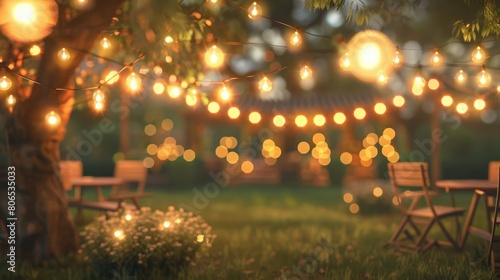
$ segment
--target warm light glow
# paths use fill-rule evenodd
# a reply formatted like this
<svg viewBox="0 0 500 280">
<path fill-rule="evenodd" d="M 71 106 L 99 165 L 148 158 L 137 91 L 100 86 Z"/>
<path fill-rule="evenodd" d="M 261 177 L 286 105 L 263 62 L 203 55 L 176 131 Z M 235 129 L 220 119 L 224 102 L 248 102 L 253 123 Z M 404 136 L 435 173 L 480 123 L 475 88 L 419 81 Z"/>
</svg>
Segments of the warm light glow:
<svg viewBox="0 0 500 280">
<path fill-rule="evenodd" d="M 373 194 L 375 197 L 379 197 L 383 195 L 383 189 L 379 187 L 375 187 L 373 190 Z"/>
<path fill-rule="evenodd" d="M 307 124 L 307 118 L 303 115 L 300 115 L 296 116 L 295 121 L 295 125 L 296 123 L 297 127 L 305 127 Z"/>
<path fill-rule="evenodd" d="M 170 44 L 174 42 L 174 41 L 173 37 L 168 35 L 168 36 L 165 37 L 164 41 L 166 44 Z"/>
<path fill-rule="evenodd" d="M 350 205 L 349 208 L 350 212 L 354 214 L 358 213 L 360 208 L 358 204 L 354 203 Z"/>
<path fill-rule="evenodd" d="M 377 84 L 378 82 L 381 86 L 382 85 L 386 84 L 389 80 L 389 79 L 388 75 L 384 73 L 380 73 L 377 79 Z"/>
<path fill-rule="evenodd" d="M 58 53 L 57 55 L 59 59 L 60 60 L 64 62 L 65 62 L 69 61 L 70 57 L 70 53 L 64 48 L 62 48 Z"/>
<path fill-rule="evenodd" d="M 429 89 L 433 90 L 437 90 L 439 88 L 440 84 L 438 80 L 436 79 L 430 79 L 428 83 L 428 85 Z"/>
<path fill-rule="evenodd" d="M 344 113 L 338 112 L 336 114 L 335 112 L 333 119 L 335 123 L 340 125 L 344 123 L 345 123 L 346 119 L 346 117 Z"/>
<path fill-rule="evenodd" d="M 431 56 L 431 65 L 436 66 L 438 66 L 442 64 L 443 60 L 442 56 L 438 51 L 434 51 L 436 52 Z"/>
<path fill-rule="evenodd" d="M 487 72 L 486 72 L 484 68 L 483 68 L 480 73 L 477 74 L 476 78 L 476 82 L 479 87 L 488 87 L 491 81 L 491 75 Z"/>
<path fill-rule="evenodd" d="M 51 126 L 57 126 L 59 125 L 61 120 L 60 116 L 56 112 L 52 111 L 46 115 L 46 122 Z"/>
<path fill-rule="evenodd" d="M 272 90 L 272 82 L 266 77 L 268 76 L 265 76 L 259 81 L 258 86 L 259 90 L 263 92 L 268 92 Z"/>
<path fill-rule="evenodd" d="M 169 228 L 171 225 L 172 224 L 168 221 L 165 221 L 163 224 L 164 229 L 165 228 Z"/>
<path fill-rule="evenodd" d="M 423 90 L 426 84 L 426 82 L 424 78 L 419 74 L 417 74 L 414 79 L 412 86 L 412 93 L 415 95 L 419 96 L 423 94 Z"/>
<path fill-rule="evenodd" d="M 105 83 L 108 84 L 112 84 L 116 83 L 119 79 L 119 77 L 120 77 L 118 72 L 113 70 L 108 73 L 105 78 Z"/>
<path fill-rule="evenodd" d="M 132 215 L 128 214 L 125 215 L 125 220 L 129 221 L 132 220 Z"/>
<path fill-rule="evenodd" d="M 396 50 L 393 62 L 393 64 L 395 67 L 399 67 L 402 66 L 403 60 L 403 56 L 398 52 L 400 51 Z"/>
<path fill-rule="evenodd" d="M 221 66 L 224 62 L 224 53 L 216 46 L 214 45 L 206 51 L 204 58 L 207 65 L 208 66 L 212 68 L 217 68 Z"/>
<path fill-rule="evenodd" d="M 273 119 L 273 124 L 277 127 L 283 127 L 285 125 L 286 121 L 285 117 L 281 115 L 276 115 Z"/>
<path fill-rule="evenodd" d="M 114 236 L 119 239 L 121 240 L 124 239 L 125 235 L 124 237 L 124 232 L 121 230 L 117 230 L 114 232 Z"/>
<path fill-rule="evenodd" d="M 176 224 L 180 224 L 182 222 L 180 218 L 178 218 L 174 221 Z"/>
<path fill-rule="evenodd" d="M 126 83 L 129 88 L 132 92 L 134 92 L 138 91 L 141 87 L 142 82 L 139 76 L 133 72 L 127 77 L 126 82 Z"/>
<path fill-rule="evenodd" d="M 168 94 L 171 98 L 178 98 L 181 94 L 182 92 L 180 87 L 176 86 L 169 86 L 167 90 Z"/>
<path fill-rule="evenodd" d="M 30 51 L 30 55 L 34 56 L 38 56 L 41 52 L 41 48 L 37 45 L 34 45 L 30 48 L 29 53 Z"/>
<path fill-rule="evenodd" d="M 190 149 L 188 149 L 184 151 L 183 156 L 184 160 L 187 162 L 191 162 L 195 159 L 196 155 L 194 151 Z"/>
<path fill-rule="evenodd" d="M 201 243 L 202 242 L 204 241 L 204 235 L 199 234 L 198 236 L 197 234 L 197 242 Z"/>
<path fill-rule="evenodd" d="M 463 70 L 459 70 L 455 75 L 454 78 L 457 83 L 462 84 L 467 80 L 467 75 Z"/>
<path fill-rule="evenodd" d="M 289 41 L 292 46 L 299 46 L 302 42 L 302 36 L 297 32 L 299 31 L 295 31 L 291 36 Z"/>
<path fill-rule="evenodd" d="M 345 193 L 343 196 L 343 199 L 345 203 L 351 203 L 353 200 L 353 195 L 349 193 Z"/>
<path fill-rule="evenodd" d="M 94 108 L 96 111 L 100 111 L 104 108 L 104 104 L 101 102 L 94 102 Z"/>
<path fill-rule="evenodd" d="M 228 151 L 227 147 L 222 146 L 218 146 L 215 151 L 216 156 L 220 158 L 223 158 L 227 156 L 228 152 Z"/>
<path fill-rule="evenodd" d="M 12 84 L 12 82 L 9 77 L 4 76 L 0 78 L 0 90 L 5 91 L 11 88 Z"/>
<path fill-rule="evenodd" d="M 192 107 L 196 105 L 198 103 L 198 99 L 196 95 L 197 94 L 187 94 L 185 98 L 185 101 L 187 105 Z"/>
<path fill-rule="evenodd" d="M 247 174 L 252 172 L 254 170 L 254 166 L 252 162 L 250 161 L 245 161 L 241 164 L 241 168 L 242 172 L 247 173 Z"/>
<path fill-rule="evenodd" d="M 260 122 L 261 120 L 261 115 L 257 112 L 251 112 L 249 115 L 249 121 L 254 124 L 256 124 Z"/>
<path fill-rule="evenodd" d="M 35 20 L 36 15 L 35 8 L 31 3 L 20 3 L 13 7 L 13 17 L 18 23 L 25 24 L 32 24 Z"/>
<path fill-rule="evenodd" d="M 229 118 L 234 119 L 238 118 L 240 115 L 240 110 L 236 107 L 232 107 L 228 109 L 228 114 Z"/>
<path fill-rule="evenodd" d="M 97 89 L 93 94 L 93 100 L 96 102 L 100 102 L 104 101 L 105 97 L 104 93 L 99 89 Z"/>
<path fill-rule="evenodd" d="M 260 5 L 259 5 L 255 2 L 253 2 L 248 9 L 248 14 L 249 18 L 254 20 L 260 18 L 262 14 L 262 9 Z"/>
<path fill-rule="evenodd" d="M 380 102 L 376 104 L 375 103 L 374 110 L 377 114 L 381 115 L 385 113 L 387 109 L 386 105 L 384 103 L 380 103 Z"/>
<path fill-rule="evenodd" d="M 344 70 L 349 71 L 351 66 L 350 57 L 349 59 L 349 54 L 346 52 L 340 59 L 340 67 Z"/>
<path fill-rule="evenodd" d="M 456 107 L 456 111 L 460 114 L 464 114 L 468 111 L 468 107 L 467 104 L 466 104 L 462 102 L 463 103 L 458 103 Z"/>
<path fill-rule="evenodd" d="M 361 120 L 365 118 L 366 116 L 366 111 L 362 108 L 356 108 L 354 111 L 354 117 L 359 120 Z"/>
<path fill-rule="evenodd" d="M 403 96 L 399 95 L 398 95 L 393 98 L 393 103 L 396 107 L 400 107 L 404 106 L 405 102 L 405 100 Z"/>
<path fill-rule="evenodd" d="M 163 83 L 158 81 L 154 83 L 153 88 L 154 93 L 158 95 L 163 93 L 165 91 L 165 87 Z"/>
<path fill-rule="evenodd" d="M 16 98 L 12 95 L 9 95 L 6 100 L 6 102 L 9 107 L 13 107 L 14 106 L 16 102 Z"/>
<path fill-rule="evenodd" d="M 324 144 L 327 144 L 325 143 L 326 139 L 324 134 L 319 132 L 320 133 L 315 133 L 312 138 L 313 142 L 313 143 L 317 144 L 320 143 L 325 142 Z"/>
<path fill-rule="evenodd" d="M 308 79 L 312 77 L 312 72 L 311 68 L 307 65 L 304 65 L 300 70 L 300 76 L 302 80 Z"/>
<path fill-rule="evenodd" d="M 472 53 L 472 60 L 477 63 L 483 63 L 486 58 L 486 54 L 484 50 L 479 46 L 477 46 L 477 47 Z"/>
<path fill-rule="evenodd" d="M 109 49 L 111 46 L 111 44 L 109 40 L 105 37 L 101 40 L 100 45 L 103 49 Z"/>
<path fill-rule="evenodd" d="M 297 147 L 298 152 L 305 155 L 306 154 L 310 151 L 310 145 L 308 143 L 303 141 L 304 142 L 300 142 Z"/>
<path fill-rule="evenodd" d="M 353 159 L 352 155 L 350 153 L 346 152 L 345 152 L 343 153 L 342 153 L 340 157 L 340 161 L 345 165 L 347 165 L 351 163 Z"/>
<path fill-rule="evenodd" d="M 210 102 L 207 107 L 208 111 L 213 114 L 218 113 L 220 109 L 220 105 L 216 102 Z"/>
<path fill-rule="evenodd" d="M 486 104 L 484 100 L 479 98 L 474 101 L 474 107 L 475 109 L 481 111 L 479 110 L 483 110 L 486 106 Z"/>
<path fill-rule="evenodd" d="M 313 121 L 316 126 L 323 126 L 326 122 L 326 118 L 322 115 L 321 114 L 317 114 L 316 116 L 315 114 Z"/>
<path fill-rule="evenodd" d="M 381 58 L 381 52 L 380 48 L 377 44 L 373 43 L 364 43 L 366 44 L 362 45 L 359 51 L 359 62 L 360 62 L 359 66 L 364 69 L 367 70 L 373 70 L 379 66 Z"/>
<path fill-rule="evenodd" d="M 390 140 L 394 139 L 396 135 L 396 133 L 394 129 L 389 127 L 389 128 L 384 129 L 383 134 L 385 136 Z"/>
<path fill-rule="evenodd" d="M 453 103 L 453 98 L 451 97 L 452 96 L 446 95 L 441 98 L 441 104 L 446 107 L 448 107 L 452 105 Z"/>
<path fill-rule="evenodd" d="M 223 86 L 219 91 L 219 97 L 221 100 L 226 102 L 230 100 L 232 95 L 229 89 L 224 85 Z"/>
</svg>

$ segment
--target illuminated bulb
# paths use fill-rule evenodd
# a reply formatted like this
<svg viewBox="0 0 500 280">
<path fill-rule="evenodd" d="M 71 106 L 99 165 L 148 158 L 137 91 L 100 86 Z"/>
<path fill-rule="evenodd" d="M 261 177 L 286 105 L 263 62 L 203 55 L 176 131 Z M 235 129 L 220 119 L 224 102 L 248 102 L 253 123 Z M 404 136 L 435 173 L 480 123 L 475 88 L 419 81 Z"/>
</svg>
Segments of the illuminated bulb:
<svg viewBox="0 0 500 280">
<path fill-rule="evenodd" d="M 213 101 L 208 104 L 207 108 L 210 113 L 214 114 L 218 113 L 220 109 L 220 105 L 216 102 Z"/>
<path fill-rule="evenodd" d="M 338 112 L 339 113 L 335 113 L 333 118 L 334 122 L 338 124 L 342 124 L 345 123 L 346 119 L 346 117 L 344 113 Z"/>
<path fill-rule="evenodd" d="M 393 65 L 396 67 L 400 67 L 402 65 L 403 59 L 402 55 L 400 54 L 398 50 L 396 50 L 393 62 Z"/>
<path fill-rule="evenodd" d="M 227 113 L 228 113 L 229 118 L 234 119 L 238 118 L 240 115 L 240 110 L 236 107 L 233 107 L 229 108 Z"/>
<path fill-rule="evenodd" d="M 231 97 L 231 93 L 229 89 L 224 85 L 219 91 L 219 96 L 221 100 L 225 101 L 229 101 Z"/>
<path fill-rule="evenodd" d="M 452 105 L 453 103 L 453 98 L 451 97 L 452 96 L 446 95 L 441 98 L 441 104 L 446 107 L 448 107 Z"/>
<path fill-rule="evenodd" d="M 431 59 L 431 65 L 435 66 L 439 66 L 442 63 L 443 59 L 441 55 L 437 50 L 432 56 Z"/>
<path fill-rule="evenodd" d="M 486 54 L 484 50 L 479 46 L 472 52 L 472 60 L 477 63 L 482 63 L 486 58 Z"/>
<path fill-rule="evenodd" d="M 153 84 L 153 89 L 154 93 L 158 95 L 163 93 L 165 91 L 165 87 L 162 82 L 155 82 L 154 86 Z"/>
<path fill-rule="evenodd" d="M 350 70 L 351 64 L 349 57 L 349 54 L 346 52 L 340 59 L 340 66 L 343 70 L 348 71 Z"/>
<path fill-rule="evenodd" d="M 215 4 L 219 1 L 217 0 L 210 0 L 208 1 L 214 4 Z"/>
<path fill-rule="evenodd" d="M 0 79 L 0 90 L 6 91 L 7 90 L 12 86 L 12 82 L 8 77 L 4 76 L 1 78 Z"/>
<path fill-rule="evenodd" d="M 295 125 L 296 123 L 297 127 L 305 127 L 307 124 L 307 118 L 303 115 L 300 115 L 296 116 L 295 121 Z"/>
<path fill-rule="evenodd" d="M 171 224 L 169 221 L 165 221 L 163 224 L 164 228 L 169 228 Z"/>
<path fill-rule="evenodd" d="M 217 68 L 221 66 L 223 64 L 224 60 L 224 53 L 216 46 L 214 45 L 206 51 L 204 58 L 207 65 L 208 66 L 213 68 Z"/>
<path fill-rule="evenodd" d="M 30 24 L 34 22 L 35 20 L 36 15 L 35 8 L 31 3 L 18 3 L 13 9 L 13 17 L 18 23 L 25 24 Z"/>
<path fill-rule="evenodd" d="M 8 106 L 12 107 L 14 106 L 16 102 L 16 98 L 12 95 L 9 95 L 6 100 L 6 102 Z"/>
<path fill-rule="evenodd" d="M 359 120 L 360 120 L 364 119 L 366 115 L 366 111 L 362 108 L 356 108 L 353 113 L 355 118 Z"/>
<path fill-rule="evenodd" d="M 166 44 L 170 44 L 174 42 L 174 41 L 173 37 L 168 35 L 169 36 L 166 36 L 164 40 Z"/>
<path fill-rule="evenodd" d="M 38 45 L 34 45 L 29 49 L 30 55 L 35 56 L 39 55 L 41 53 L 41 49 Z"/>
<path fill-rule="evenodd" d="M 301 68 L 300 72 L 300 76 L 302 80 L 308 79 L 312 77 L 312 72 L 311 68 L 307 65 L 305 65 Z"/>
<path fill-rule="evenodd" d="M 462 70 L 460 70 L 456 73 L 454 78 L 457 83 L 462 84 L 467 80 L 467 74 Z"/>
<path fill-rule="evenodd" d="M 105 78 L 105 83 L 108 84 L 112 84 L 116 83 L 119 79 L 120 76 L 118 72 L 113 70 L 108 73 Z"/>
<path fill-rule="evenodd" d="M 124 238 L 124 232 L 121 230 L 117 230 L 114 232 L 114 236 L 119 239 L 120 239 L 120 240 Z"/>
<path fill-rule="evenodd" d="M 273 119 L 273 124 L 277 127 L 283 127 L 285 125 L 286 121 L 285 117 L 281 115 L 276 115 Z"/>
<path fill-rule="evenodd" d="M 104 101 L 104 99 L 105 97 L 103 92 L 99 89 L 98 89 L 94 92 L 93 96 L 93 100 L 96 102 L 100 102 Z"/>
<path fill-rule="evenodd" d="M 185 101 L 187 105 L 192 107 L 196 105 L 198 103 L 198 99 L 196 95 L 197 94 L 187 94 L 185 98 Z"/>
<path fill-rule="evenodd" d="M 248 14 L 249 18 L 254 20 L 260 18 L 260 17 L 262 14 L 262 9 L 260 5 L 259 5 L 255 2 L 253 2 L 248 9 Z"/>
<path fill-rule="evenodd" d="M 128 214 L 125 215 L 125 220 L 129 221 L 132 220 L 132 215 Z"/>
<path fill-rule="evenodd" d="M 299 46 L 302 42 L 302 38 L 300 34 L 299 35 L 298 31 L 295 31 L 290 38 L 290 44 L 294 46 Z"/>
<path fill-rule="evenodd" d="M 56 126 L 60 124 L 61 119 L 59 115 L 56 112 L 52 111 L 46 115 L 46 119 L 47 123 L 51 126 Z"/>
<path fill-rule="evenodd" d="M 484 100 L 482 99 L 476 99 L 474 102 L 474 108 L 479 111 L 482 110 L 486 107 L 486 104 Z"/>
<path fill-rule="evenodd" d="M 489 73 L 484 70 L 486 69 L 483 68 L 480 73 L 477 74 L 476 78 L 476 82 L 479 87 L 488 87 L 491 81 L 491 77 Z"/>
<path fill-rule="evenodd" d="M 101 40 L 100 44 L 103 49 L 109 49 L 111 46 L 111 44 L 109 40 L 105 37 Z"/>
<path fill-rule="evenodd" d="M 460 114 L 465 114 L 468 110 L 468 106 L 464 103 L 458 103 L 456 107 L 456 111 Z"/>
<path fill-rule="evenodd" d="M 180 224 L 181 223 L 181 219 L 177 218 L 174 222 L 177 224 Z"/>
<path fill-rule="evenodd" d="M 264 76 L 259 82 L 258 87 L 262 92 L 268 92 L 272 90 L 272 82 L 266 77 L 268 76 Z"/>
<path fill-rule="evenodd" d="M 419 74 L 416 75 L 418 76 L 415 76 L 412 86 L 412 93 L 417 96 L 422 95 L 424 87 L 425 87 L 426 83 L 425 79 Z"/>
<path fill-rule="evenodd" d="M 386 84 L 388 81 L 389 77 L 384 73 L 380 73 L 377 79 L 377 82 L 382 85 Z"/>
<path fill-rule="evenodd" d="M 385 113 L 387 109 L 386 105 L 383 103 L 377 103 L 376 105 L 375 103 L 374 110 L 377 114 L 381 115 Z"/>
<path fill-rule="evenodd" d="M 141 86 L 142 82 L 140 78 L 133 72 L 127 77 L 126 82 L 127 85 L 133 93 L 139 90 Z"/>
<path fill-rule="evenodd" d="M 314 116 L 313 121 L 316 126 L 322 126 L 326 123 L 326 119 L 323 115 L 319 114 Z"/>
<path fill-rule="evenodd" d="M 396 107 L 400 107 L 404 106 L 405 102 L 405 98 L 403 96 L 399 95 L 398 95 L 393 98 L 393 103 Z"/>
<path fill-rule="evenodd" d="M 439 88 L 440 84 L 438 80 L 436 79 L 430 79 L 428 83 L 428 85 L 429 89 L 433 90 L 437 90 Z"/>
<path fill-rule="evenodd" d="M 67 62 L 70 58 L 70 53 L 64 48 L 63 48 L 58 52 L 58 56 L 59 60 L 64 61 L 62 62 Z"/>
<path fill-rule="evenodd" d="M 180 87 L 176 86 L 171 86 L 173 87 L 169 87 L 168 94 L 171 98 L 177 98 L 181 95 L 181 91 Z"/>
<path fill-rule="evenodd" d="M 102 110 L 104 106 L 102 102 L 95 102 L 94 104 L 94 108 L 96 111 L 100 111 Z"/>
<path fill-rule="evenodd" d="M 254 124 L 256 124 L 260 122 L 261 120 L 261 115 L 257 112 L 254 111 L 249 114 L 249 121 Z"/>
</svg>

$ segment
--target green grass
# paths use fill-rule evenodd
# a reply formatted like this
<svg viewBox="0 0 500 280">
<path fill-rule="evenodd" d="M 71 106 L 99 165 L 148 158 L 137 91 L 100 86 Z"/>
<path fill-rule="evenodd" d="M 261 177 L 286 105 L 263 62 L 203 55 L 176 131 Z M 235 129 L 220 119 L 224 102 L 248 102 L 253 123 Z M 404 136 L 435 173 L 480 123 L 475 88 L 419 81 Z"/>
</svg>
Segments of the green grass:
<svg viewBox="0 0 500 280">
<path fill-rule="evenodd" d="M 398 254 L 391 248 L 382 248 L 383 243 L 388 240 L 399 222 L 401 215 L 396 211 L 372 214 L 350 214 L 348 205 L 342 201 L 342 188 L 292 188 L 281 186 L 248 186 L 222 190 L 215 198 L 209 198 L 208 205 L 199 212 L 212 227 L 217 236 L 210 251 L 211 257 L 200 260 L 196 265 L 180 275 L 178 279 L 449 279 L 491 279 L 492 275 L 483 258 L 487 243 L 474 237 L 469 237 L 465 251 L 460 253 L 447 248 L 437 248 L 421 254 L 409 253 Z M 28 265 L 23 268 L 21 279 L 95 279 L 91 270 L 80 265 L 75 265 L 68 259 L 56 264 L 50 264 L 42 268 L 35 268 Z M 144 199 L 142 203 L 156 209 L 166 210 L 167 206 L 192 205 L 194 193 L 190 190 L 164 191 L 156 190 L 152 198 Z M 457 196 L 458 205 L 467 206 L 472 194 L 462 194 Z M 89 223 L 96 214 L 91 211 L 85 211 L 85 220 Z M 484 216 L 481 205 L 476 221 L 484 221 Z M 449 203 L 449 198 L 445 194 L 437 200 L 441 203 Z M 162 279 L 152 272 L 146 279 Z M 6 268 L 1 267 L 0 278 L 4 279 Z M 446 226 L 453 226 L 450 220 Z"/>
</svg>

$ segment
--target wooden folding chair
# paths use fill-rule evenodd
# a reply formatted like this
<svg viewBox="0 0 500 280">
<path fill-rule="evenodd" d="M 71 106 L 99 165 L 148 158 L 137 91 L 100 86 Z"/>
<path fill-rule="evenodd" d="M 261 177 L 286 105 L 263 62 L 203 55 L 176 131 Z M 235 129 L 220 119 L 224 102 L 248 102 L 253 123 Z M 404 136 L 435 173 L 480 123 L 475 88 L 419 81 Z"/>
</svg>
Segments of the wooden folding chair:
<svg viewBox="0 0 500 280">
<path fill-rule="evenodd" d="M 494 205 L 493 218 L 491 224 L 492 224 L 491 228 L 491 232 L 487 254 L 488 260 L 490 262 L 492 269 L 497 275 L 500 274 L 500 236 L 497 228 L 500 224 L 500 220 L 499 213 L 498 209 L 500 205 L 500 165 L 497 166 L 496 170 L 492 170 L 492 165 L 490 162 L 490 176 L 494 176 L 496 172 L 497 184 L 497 188 L 495 200 Z M 488 178 L 491 180 L 491 177 Z"/>
<path fill-rule="evenodd" d="M 71 181 L 73 178 L 82 177 L 83 175 L 83 166 L 81 161 L 59 161 L 60 174 L 64 189 L 67 191 L 73 189 L 73 186 Z M 77 199 L 81 196 L 81 191 L 80 187 L 76 186 L 74 188 L 74 195 L 72 199 Z"/>
<path fill-rule="evenodd" d="M 151 196 L 152 195 L 144 192 L 147 176 L 147 170 L 142 161 L 128 160 L 121 160 L 116 162 L 114 176 L 122 179 L 126 184 L 119 186 L 113 186 L 108 200 L 113 200 L 117 201 L 130 200 L 138 210 L 140 208 L 138 204 L 138 199 Z"/>
<path fill-rule="evenodd" d="M 488 217 L 487 222 L 488 228 L 491 228 L 492 226 L 493 217 L 492 216 L 495 210 L 495 196 L 486 194 L 484 194 L 487 217 Z M 491 161 L 490 163 L 489 161 L 488 176 L 488 180 L 496 183 L 499 177 L 500 161 Z"/>
<path fill-rule="evenodd" d="M 401 163 L 388 164 L 390 180 L 395 194 L 398 199 L 398 204 L 404 216 L 396 231 L 386 245 L 390 244 L 394 245 L 397 249 L 415 251 L 425 251 L 431 247 L 437 245 L 445 245 L 452 246 L 460 251 L 460 246 L 444 226 L 441 219 L 452 217 L 457 217 L 463 214 L 466 209 L 444 206 L 436 206 L 432 203 L 431 196 L 439 194 L 435 191 L 430 191 L 431 185 L 428 173 L 428 164 L 424 162 L 407 162 Z M 433 225 L 437 225 L 448 241 L 438 240 L 429 240 L 427 236 Z M 421 208 L 417 208 L 421 198 L 425 198 L 426 207 Z M 403 202 L 409 198 L 411 202 L 407 208 Z M 423 228 L 418 226 L 423 224 Z"/>
</svg>

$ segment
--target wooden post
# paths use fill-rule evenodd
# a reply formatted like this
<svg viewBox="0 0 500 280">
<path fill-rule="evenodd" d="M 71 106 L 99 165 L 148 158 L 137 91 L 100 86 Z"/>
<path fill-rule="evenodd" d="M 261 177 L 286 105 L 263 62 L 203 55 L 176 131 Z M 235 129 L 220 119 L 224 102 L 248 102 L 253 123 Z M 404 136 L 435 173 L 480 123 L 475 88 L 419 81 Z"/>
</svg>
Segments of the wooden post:
<svg viewBox="0 0 500 280">
<path fill-rule="evenodd" d="M 433 96 L 433 101 L 434 107 L 431 116 L 431 123 L 430 138 L 434 146 L 434 150 L 431 154 L 431 180 L 434 182 L 441 179 L 441 161 L 440 152 L 441 148 L 440 141 L 435 141 L 434 136 L 435 132 L 441 129 L 440 122 L 440 116 L 441 112 L 439 104 L 440 103 L 441 91 L 436 91 L 431 93 Z"/>
</svg>

